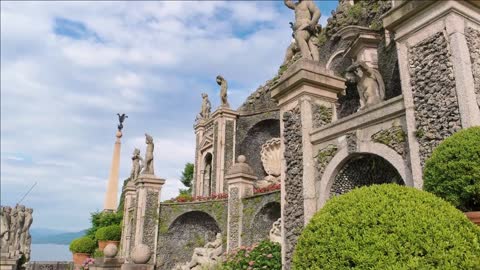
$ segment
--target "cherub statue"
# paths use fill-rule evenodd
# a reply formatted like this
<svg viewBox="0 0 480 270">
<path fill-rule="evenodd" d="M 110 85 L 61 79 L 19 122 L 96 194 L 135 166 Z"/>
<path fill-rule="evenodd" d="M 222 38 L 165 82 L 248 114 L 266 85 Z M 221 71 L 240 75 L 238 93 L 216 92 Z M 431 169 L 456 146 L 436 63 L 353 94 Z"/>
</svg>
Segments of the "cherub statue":
<svg viewBox="0 0 480 270">
<path fill-rule="evenodd" d="M 295 40 L 300 49 L 303 58 L 312 60 L 319 61 L 319 54 L 318 49 L 311 38 L 316 35 L 318 30 L 318 23 L 321 16 L 320 9 L 316 6 L 314 2 L 310 0 L 300 0 L 296 3 L 292 0 L 284 0 L 285 5 L 289 8 L 295 11 L 295 22 L 292 26 L 294 33 Z"/>
<path fill-rule="evenodd" d="M 117 125 L 119 131 L 121 131 L 123 128 L 123 123 L 126 117 L 127 118 L 129 117 L 124 113 L 120 115 L 118 112 L 117 114 L 119 118 L 119 122 L 118 127 Z"/>
<path fill-rule="evenodd" d="M 226 80 L 220 75 L 219 74 L 216 78 L 216 81 L 219 86 L 220 84 L 221 89 L 220 90 L 221 103 L 221 107 L 230 107 L 227 98 L 227 93 L 228 85 Z"/>
<path fill-rule="evenodd" d="M 357 83 L 357 87 L 360 98 L 360 106 L 359 111 L 365 108 L 379 103 L 384 100 L 385 96 L 385 87 L 383 79 L 381 75 L 377 70 L 370 67 L 363 61 L 359 61 L 354 63 L 347 69 L 346 78 L 349 82 Z"/>
<path fill-rule="evenodd" d="M 149 135 L 146 133 L 145 132 L 146 142 L 147 146 L 146 151 L 144 163 L 143 174 L 154 174 L 154 170 L 153 155 L 154 147 L 153 138 Z"/>
<path fill-rule="evenodd" d="M 135 148 L 133 153 L 132 160 L 132 168 L 130 176 L 130 180 L 135 181 L 138 177 L 143 167 L 143 159 L 140 155 L 140 150 L 136 148 Z"/>
</svg>

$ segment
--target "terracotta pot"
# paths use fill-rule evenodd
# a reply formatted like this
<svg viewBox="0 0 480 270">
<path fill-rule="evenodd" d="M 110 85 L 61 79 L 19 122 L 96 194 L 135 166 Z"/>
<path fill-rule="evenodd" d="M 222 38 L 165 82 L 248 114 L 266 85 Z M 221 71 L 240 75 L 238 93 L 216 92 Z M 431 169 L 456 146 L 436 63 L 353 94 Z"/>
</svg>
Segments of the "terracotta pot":
<svg viewBox="0 0 480 270">
<path fill-rule="evenodd" d="M 86 259 L 90 257 L 90 254 L 84 253 L 73 253 L 73 261 L 75 265 L 79 266 L 83 264 Z"/>
<path fill-rule="evenodd" d="M 465 214 L 467 217 L 468 218 L 474 223 L 480 226 L 480 211 L 475 211 L 471 212 L 465 212 Z"/>
<path fill-rule="evenodd" d="M 103 250 L 106 246 L 108 243 L 108 241 L 104 240 L 99 240 L 98 243 L 98 247 L 100 251 L 104 251 Z"/>
</svg>

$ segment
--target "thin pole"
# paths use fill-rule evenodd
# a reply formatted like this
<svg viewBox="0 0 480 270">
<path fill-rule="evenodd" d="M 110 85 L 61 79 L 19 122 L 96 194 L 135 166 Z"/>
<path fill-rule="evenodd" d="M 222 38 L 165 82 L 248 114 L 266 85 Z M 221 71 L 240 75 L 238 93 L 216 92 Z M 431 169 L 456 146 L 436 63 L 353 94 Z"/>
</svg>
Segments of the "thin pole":
<svg viewBox="0 0 480 270">
<path fill-rule="evenodd" d="M 36 181 L 28 191 L 17 204 L 21 203 L 25 198 L 37 184 L 37 183 Z"/>
</svg>

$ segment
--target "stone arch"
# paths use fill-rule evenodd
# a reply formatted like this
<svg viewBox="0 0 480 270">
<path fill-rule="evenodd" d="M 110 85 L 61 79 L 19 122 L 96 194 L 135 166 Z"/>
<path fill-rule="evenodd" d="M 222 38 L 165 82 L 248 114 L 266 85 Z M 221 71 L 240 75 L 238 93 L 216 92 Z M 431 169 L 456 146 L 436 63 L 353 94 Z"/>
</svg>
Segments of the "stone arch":
<svg viewBox="0 0 480 270">
<path fill-rule="evenodd" d="M 281 216 L 281 206 L 279 202 L 269 202 L 262 206 L 255 214 L 250 225 L 251 230 L 250 231 L 250 240 L 252 244 L 257 243 L 269 237 L 269 232 L 272 227 L 273 223 L 278 220 Z"/>
<path fill-rule="evenodd" d="M 382 144 L 370 142 L 359 145 L 359 152 L 349 153 L 347 147 L 342 148 L 332 159 L 326 167 L 320 180 L 317 184 L 317 189 L 320 193 L 317 203 L 320 209 L 330 197 L 330 192 L 338 175 L 345 166 L 349 162 L 362 157 L 377 157 L 384 160 L 384 164 L 388 164 L 389 168 L 397 173 L 402 184 L 410 186 L 413 186 L 413 181 L 410 174 L 408 172 L 404 158 L 397 153 L 392 149 Z"/>
<path fill-rule="evenodd" d="M 280 120 L 268 118 L 258 122 L 249 129 L 246 134 L 244 139 L 239 145 L 237 155 L 245 155 L 248 159 L 247 161 L 254 171 L 258 179 L 262 179 L 267 175 L 263 168 L 261 160 L 260 150 L 262 145 L 267 141 L 273 138 L 280 138 Z"/>
<path fill-rule="evenodd" d="M 178 263 L 184 263 L 190 261 L 195 247 L 203 247 L 206 243 L 214 240 L 217 233 L 222 232 L 216 220 L 208 213 L 201 211 L 190 211 L 177 216 L 168 227 L 167 233 L 162 236 L 162 250 L 159 263 L 161 265 L 161 269 L 171 269 Z"/>
</svg>

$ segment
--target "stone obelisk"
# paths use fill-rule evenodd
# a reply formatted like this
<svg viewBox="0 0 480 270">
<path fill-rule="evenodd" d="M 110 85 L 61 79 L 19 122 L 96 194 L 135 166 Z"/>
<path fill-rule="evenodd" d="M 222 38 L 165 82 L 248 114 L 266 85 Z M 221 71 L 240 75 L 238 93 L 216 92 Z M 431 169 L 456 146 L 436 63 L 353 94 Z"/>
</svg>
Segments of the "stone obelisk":
<svg viewBox="0 0 480 270">
<path fill-rule="evenodd" d="M 116 141 L 114 147 L 112 162 L 108 181 L 104 204 L 104 211 L 116 211 L 117 207 L 118 185 L 119 174 L 120 158 L 121 141 L 123 125 L 123 121 L 129 116 L 117 114 L 119 118 L 119 122 L 118 129 L 116 133 Z"/>
</svg>

